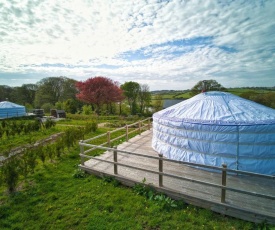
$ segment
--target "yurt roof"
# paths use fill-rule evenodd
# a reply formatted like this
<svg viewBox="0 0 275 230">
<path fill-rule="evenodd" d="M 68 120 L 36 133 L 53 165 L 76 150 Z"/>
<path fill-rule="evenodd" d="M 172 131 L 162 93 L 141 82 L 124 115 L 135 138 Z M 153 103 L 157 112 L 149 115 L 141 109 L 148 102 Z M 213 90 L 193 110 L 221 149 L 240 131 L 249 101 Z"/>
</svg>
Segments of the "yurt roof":
<svg viewBox="0 0 275 230">
<path fill-rule="evenodd" d="M 221 92 L 213 91 L 211 92 L 207 92 L 201 93 L 189 99 L 168 108 L 160 111 L 154 114 L 152 118 L 159 119 L 170 120 L 174 122 L 184 122 L 206 124 L 233 125 L 244 125 L 267 124 L 275 124 L 275 110 L 271 108 L 262 105 L 251 101 L 226 92 Z"/>
<path fill-rule="evenodd" d="M 21 108 L 25 106 L 20 105 L 7 101 L 3 101 L 1 102 L 0 103 L 0 109 L 16 108 Z"/>
</svg>

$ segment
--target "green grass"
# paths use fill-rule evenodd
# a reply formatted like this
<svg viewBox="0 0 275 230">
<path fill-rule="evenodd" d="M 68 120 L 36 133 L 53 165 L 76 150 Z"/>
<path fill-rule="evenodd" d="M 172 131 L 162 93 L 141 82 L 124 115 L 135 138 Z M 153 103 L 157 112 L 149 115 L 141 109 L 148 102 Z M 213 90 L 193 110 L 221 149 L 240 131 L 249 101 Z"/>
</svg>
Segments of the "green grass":
<svg viewBox="0 0 275 230">
<path fill-rule="evenodd" d="M 26 135 L 25 134 L 17 135 L 16 135 L 12 137 L 5 137 L 0 139 L 1 143 L 0 148 L 0 154 L 5 151 L 20 146 L 28 144 L 33 143 L 44 138 L 46 138 L 53 134 L 63 131 L 64 129 L 56 127 L 53 127 L 49 129 L 44 129 L 36 132 L 32 132 Z"/>
<path fill-rule="evenodd" d="M 228 92 L 236 95 L 239 96 L 243 93 L 253 91 L 257 94 L 261 94 L 265 93 L 274 92 L 274 90 L 267 89 L 265 90 L 266 89 L 242 88 L 230 88 L 226 90 Z M 188 99 L 192 97 L 194 95 L 191 95 L 188 91 L 183 93 L 182 91 L 173 91 L 175 92 L 166 93 L 168 92 L 161 93 L 162 98 L 165 99 Z M 155 99 L 155 95 L 153 95 L 152 98 L 153 101 Z"/>
<path fill-rule="evenodd" d="M 191 92 L 185 92 L 187 93 L 180 94 L 176 94 L 174 97 L 174 99 L 188 99 L 192 97 L 193 96 L 189 93 Z"/>
<path fill-rule="evenodd" d="M 207 210 L 198 208 L 188 205 L 184 205 L 177 208 L 166 210 L 156 203 L 136 194 L 133 189 L 117 185 L 117 183 L 107 182 L 94 176 L 89 176 L 82 178 L 75 178 L 75 174 L 79 163 L 78 150 L 77 146 L 71 153 L 64 155 L 62 160 L 53 164 L 49 163 L 36 169 L 35 173 L 28 177 L 27 181 L 21 185 L 21 190 L 17 192 L 12 196 L 8 196 L 3 188 L 1 190 L 0 205 L 0 223 L 1 229 L 113 229 L 253 229 L 255 226 L 251 223 L 219 215 Z"/>
<path fill-rule="evenodd" d="M 220 215 L 207 210 L 184 204 L 183 202 L 176 202 L 177 208 L 166 208 L 158 202 L 149 199 L 136 193 L 135 189 L 125 187 L 113 180 L 101 179 L 91 175 L 87 175 L 78 169 L 78 164 L 80 163 L 79 150 L 79 146 L 75 146 L 61 156 L 61 159 L 55 159 L 52 164 L 48 159 L 44 165 L 38 160 L 39 164 L 34 173 L 28 175 L 25 181 L 22 180 L 16 193 L 9 195 L 4 186 L 0 187 L 0 229 L 89 229 L 259 229 L 260 225 L 256 225 L 252 223 Z M 56 127 L 47 133 L 42 133 L 40 137 L 45 138 L 48 134 L 66 129 L 66 127 Z M 105 128 L 100 128 L 94 133 L 90 133 L 86 138 L 101 134 L 108 130 Z M 118 144 L 120 140 L 113 144 Z M 18 143 L 21 143 L 18 138 Z"/>
</svg>

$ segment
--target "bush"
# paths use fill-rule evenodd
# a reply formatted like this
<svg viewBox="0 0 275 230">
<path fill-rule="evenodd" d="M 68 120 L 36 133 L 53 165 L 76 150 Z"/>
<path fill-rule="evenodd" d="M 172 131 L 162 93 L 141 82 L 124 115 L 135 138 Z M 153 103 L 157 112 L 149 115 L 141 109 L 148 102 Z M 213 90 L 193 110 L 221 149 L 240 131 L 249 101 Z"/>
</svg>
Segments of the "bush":
<svg viewBox="0 0 275 230">
<path fill-rule="evenodd" d="M 173 200 L 169 197 L 163 194 L 156 193 L 154 190 L 147 185 L 145 184 L 146 180 L 145 178 L 144 178 L 141 184 L 136 184 L 133 188 L 134 192 L 138 195 L 140 195 L 144 196 L 148 199 L 157 202 L 155 203 L 163 209 L 169 210 L 172 208 L 177 208 L 178 206 L 178 205 L 175 200 Z"/>
<path fill-rule="evenodd" d="M 55 126 L 57 124 L 52 120 L 50 119 L 46 119 L 45 123 L 44 124 L 45 128 L 48 129 Z"/>
<path fill-rule="evenodd" d="M 85 128 L 85 134 L 87 134 L 91 132 L 95 132 L 97 130 L 98 126 L 96 122 L 92 122 L 90 123 L 86 123 Z"/>
<path fill-rule="evenodd" d="M 80 169 L 76 169 L 73 175 L 73 178 L 84 178 L 88 176 L 88 175 L 85 171 Z"/>
<path fill-rule="evenodd" d="M 82 108 L 82 113 L 85 115 L 89 115 L 93 113 L 93 111 L 91 105 L 84 105 Z"/>
<path fill-rule="evenodd" d="M 53 107 L 54 109 L 54 105 L 53 105 L 50 103 L 46 103 L 42 105 L 41 108 L 42 109 L 44 109 L 45 113 L 50 113 L 50 111 Z"/>
<path fill-rule="evenodd" d="M 78 114 L 67 114 L 67 119 L 80 120 L 92 120 L 90 119 L 96 120 L 98 116 L 94 114 L 90 115 Z"/>
<path fill-rule="evenodd" d="M 3 181 L 7 186 L 9 193 L 13 193 L 15 191 L 17 183 L 18 183 L 19 179 L 19 174 L 20 164 L 19 160 L 15 157 L 10 157 L 4 164 L 1 168 L 1 177 Z"/>
</svg>

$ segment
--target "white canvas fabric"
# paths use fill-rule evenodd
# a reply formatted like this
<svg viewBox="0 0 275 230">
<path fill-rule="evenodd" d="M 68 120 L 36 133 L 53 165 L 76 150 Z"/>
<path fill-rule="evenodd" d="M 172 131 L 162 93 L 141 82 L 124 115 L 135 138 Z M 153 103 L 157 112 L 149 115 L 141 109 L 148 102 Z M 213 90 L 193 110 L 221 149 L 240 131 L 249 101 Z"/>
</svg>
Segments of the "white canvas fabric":
<svg viewBox="0 0 275 230">
<path fill-rule="evenodd" d="M 4 102 L 0 102 L 0 118 L 6 118 L 15 117 L 24 116 L 26 115 L 26 111 L 25 106 L 23 106 L 7 101 L 2 101 Z"/>
<path fill-rule="evenodd" d="M 152 147 L 158 152 L 168 158 L 176 160 L 221 167 L 224 162 L 228 168 L 271 175 L 275 175 L 275 110 L 256 103 L 225 92 L 207 92 L 202 93 L 180 103 L 158 112 L 153 115 L 153 132 Z"/>
</svg>

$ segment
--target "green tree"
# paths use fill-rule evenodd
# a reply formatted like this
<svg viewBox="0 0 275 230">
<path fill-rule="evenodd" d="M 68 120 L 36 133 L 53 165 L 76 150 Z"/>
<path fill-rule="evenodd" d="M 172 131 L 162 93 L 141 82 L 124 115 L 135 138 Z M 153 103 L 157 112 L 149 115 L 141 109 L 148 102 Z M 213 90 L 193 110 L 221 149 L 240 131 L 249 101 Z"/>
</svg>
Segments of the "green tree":
<svg viewBox="0 0 275 230">
<path fill-rule="evenodd" d="M 77 112 L 78 108 L 81 103 L 79 103 L 79 101 L 73 99 L 70 99 L 66 100 L 63 104 L 65 105 L 63 105 L 66 112 L 71 113 L 73 114 Z"/>
<path fill-rule="evenodd" d="M 42 110 L 43 108 L 45 113 L 50 113 L 50 110 L 54 108 L 54 105 L 50 103 L 46 103 L 42 105 L 41 108 Z"/>
<path fill-rule="evenodd" d="M 196 95 L 202 92 L 203 91 L 223 91 L 227 89 L 225 88 L 215 80 L 201 80 L 203 81 L 199 81 L 191 90 L 191 95 Z"/>
<path fill-rule="evenodd" d="M 138 100 L 139 98 L 139 103 L 140 113 L 143 114 L 144 114 L 145 109 L 149 107 L 151 102 L 151 95 L 149 86 L 146 84 L 141 84 L 140 87 L 139 97 Z"/>
<path fill-rule="evenodd" d="M 152 106 L 153 106 L 154 112 L 155 112 L 159 111 L 163 109 L 163 99 L 162 95 L 158 94 L 155 96 L 154 102 Z"/>
<path fill-rule="evenodd" d="M 12 87 L 5 85 L 0 85 L 0 101 L 12 100 L 11 99 L 11 97 L 13 89 Z"/>
<path fill-rule="evenodd" d="M 122 91 L 123 89 L 123 94 L 128 102 L 128 103 L 130 107 L 131 114 L 133 115 L 137 113 L 137 103 L 138 99 L 141 89 L 139 83 L 130 81 L 131 82 L 126 82 L 122 85 L 121 86 Z"/>
<path fill-rule="evenodd" d="M 58 101 L 59 102 L 56 102 L 54 107 L 56 108 L 54 109 L 62 110 L 64 106 L 62 102 Z"/>
<path fill-rule="evenodd" d="M 35 97 L 35 103 L 36 107 L 41 107 L 43 104 L 48 103 L 54 104 L 59 101 L 62 102 L 66 101 L 68 99 L 75 99 L 75 94 L 76 96 L 77 90 L 75 85 L 76 81 L 75 80 L 64 77 L 48 77 L 50 78 L 45 78 L 38 82 L 38 88 Z"/>
<path fill-rule="evenodd" d="M 92 114 L 93 111 L 91 105 L 84 105 L 82 108 L 82 112 L 84 115 L 88 115 Z"/>
<path fill-rule="evenodd" d="M 27 112 L 31 112 L 34 108 L 32 104 L 26 103 L 25 104 L 25 105 Z"/>
<path fill-rule="evenodd" d="M 33 84 L 25 84 L 19 87 L 12 87 L 6 86 L 4 85 L 0 86 L 0 101 L 4 101 L 7 100 L 16 103 L 24 105 L 29 104 L 33 105 L 34 103 L 35 94 L 37 87 L 37 85 Z"/>
</svg>

